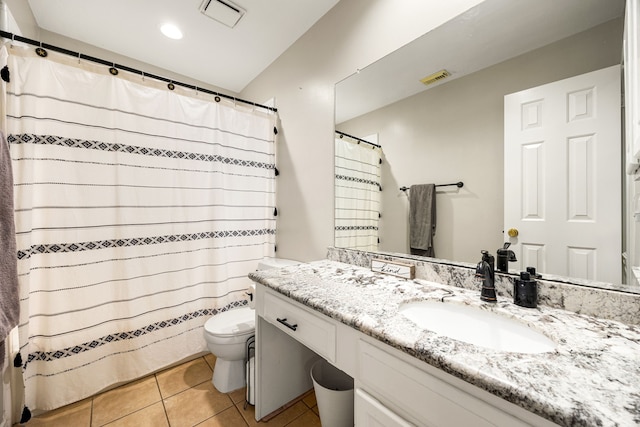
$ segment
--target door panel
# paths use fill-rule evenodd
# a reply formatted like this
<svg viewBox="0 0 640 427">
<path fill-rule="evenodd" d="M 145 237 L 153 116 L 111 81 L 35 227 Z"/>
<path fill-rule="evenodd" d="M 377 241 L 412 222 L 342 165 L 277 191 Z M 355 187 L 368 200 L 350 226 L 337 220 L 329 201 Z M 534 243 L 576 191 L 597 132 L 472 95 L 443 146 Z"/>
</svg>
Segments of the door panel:
<svg viewBox="0 0 640 427">
<path fill-rule="evenodd" d="M 617 283 L 621 283 L 621 168 L 620 67 L 615 66 L 505 96 L 505 182 L 504 229 L 518 228 L 518 236 L 509 239 L 519 261 L 510 267 L 522 270 L 531 265 L 544 273 Z"/>
</svg>

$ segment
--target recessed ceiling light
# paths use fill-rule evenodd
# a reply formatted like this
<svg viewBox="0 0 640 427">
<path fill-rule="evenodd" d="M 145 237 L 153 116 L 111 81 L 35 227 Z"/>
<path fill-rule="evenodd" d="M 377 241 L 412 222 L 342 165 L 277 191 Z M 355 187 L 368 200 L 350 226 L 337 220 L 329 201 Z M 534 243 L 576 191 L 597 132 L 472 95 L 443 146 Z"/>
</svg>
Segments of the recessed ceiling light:
<svg viewBox="0 0 640 427">
<path fill-rule="evenodd" d="M 161 31 L 165 36 L 170 38 L 173 39 L 180 39 L 184 36 L 183 35 L 181 31 L 178 27 L 173 24 L 167 23 L 165 23 L 160 27 Z"/>
</svg>

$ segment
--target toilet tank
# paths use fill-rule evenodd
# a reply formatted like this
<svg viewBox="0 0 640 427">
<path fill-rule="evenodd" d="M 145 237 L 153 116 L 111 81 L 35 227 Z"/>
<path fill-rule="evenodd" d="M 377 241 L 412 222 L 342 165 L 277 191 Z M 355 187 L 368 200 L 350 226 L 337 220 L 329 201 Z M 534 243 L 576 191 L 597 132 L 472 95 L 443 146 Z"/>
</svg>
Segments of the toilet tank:
<svg viewBox="0 0 640 427">
<path fill-rule="evenodd" d="M 277 268 L 281 268 L 300 264 L 300 262 L 294 260 L 282 258 L 276 258 L 266 257 L 262 259 L 262 260 L 258 262 L 257 270 L 264 270 Z"/>
</svg>

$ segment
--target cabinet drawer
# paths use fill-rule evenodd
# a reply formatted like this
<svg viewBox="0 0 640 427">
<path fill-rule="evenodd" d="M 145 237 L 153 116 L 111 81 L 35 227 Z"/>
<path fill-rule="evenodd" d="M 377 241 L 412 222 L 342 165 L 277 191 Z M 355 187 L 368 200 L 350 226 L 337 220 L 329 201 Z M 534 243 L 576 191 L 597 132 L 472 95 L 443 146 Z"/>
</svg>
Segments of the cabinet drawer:
<svg viewBox="0 0 640 427">
<path fill-rule="evenodd" d="M 466 425 L 479 427 L 498 426 L 523 426 L 527 425 L 520 420 L 457 388 L 405 362 L 375 346 L 361 340 L 359 344 L 359 373 L 358 377 L 364 389 L 398 412 L 404 414 L 419 425 L 438 426 Z"/>
<path fill-rule="evenodd" d="M 271 323 L 327 360 L 335 363 L 336 353 L 336 326 L 331 322 L 321 317 L 310 312 L 293 302 L 288 301 L 270 292 L 266 292 L 264 300 L 264 319 Z"/>
<path fill-rule="evenodd" d="M 355 394 L 355 426 L 360 427 L 413 427 L 413 426 L 387 408 L 363 390 L 358 388 Z"/>
</svg>

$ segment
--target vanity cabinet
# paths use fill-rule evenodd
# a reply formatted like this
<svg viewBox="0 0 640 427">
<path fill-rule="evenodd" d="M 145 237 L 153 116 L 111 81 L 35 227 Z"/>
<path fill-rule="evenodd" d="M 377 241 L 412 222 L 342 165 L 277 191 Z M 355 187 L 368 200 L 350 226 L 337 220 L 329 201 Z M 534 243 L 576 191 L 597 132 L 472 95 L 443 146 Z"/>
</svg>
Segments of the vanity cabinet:
<svg viewBox="0 0 640 427">
<path fill-rule="evenodd" d="M 319 316 L 282 298 L 271 292 L 267 292 L 264 296 L 264 303 L 262 311 L 264 319 L 279 328 L 280 330 L 289 335 L 328 361 L 335 364 L 336 354 L 336 322 L 329 319 L 324 316 Z"/>
<path fill-rule="evenodd" d="M 256 290 L 256 420 L 261 419 L 312 388 L 310 368 L 321 356 L 355 379 L 354 410 L 356 426 L 441 426 L 462 425 L 485 426 L 550 426 L 555 424 L 453 376 L 278 293 L 258 283 Z"/>
<path fill-rule="evenodd" d="M 355 407 L 354 412 L 355 420 L 355 424 L 359 426 L 372 426 L 395 427 L 411 427 L 412 425 L 402 418 L 393 412 L 383 404 L 370 395 L 361 388 L 357 388 L 354 393 L 355 399 Z"/>
</svg>

